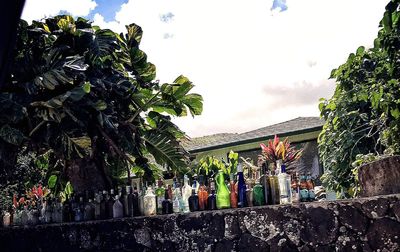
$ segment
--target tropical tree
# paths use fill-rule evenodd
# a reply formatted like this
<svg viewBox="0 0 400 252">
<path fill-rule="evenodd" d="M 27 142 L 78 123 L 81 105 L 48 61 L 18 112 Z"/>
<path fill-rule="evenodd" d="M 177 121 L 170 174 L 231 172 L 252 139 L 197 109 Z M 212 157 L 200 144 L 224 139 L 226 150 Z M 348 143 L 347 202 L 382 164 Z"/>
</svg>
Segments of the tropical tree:
<svg viewBox="0 0 400 252">
<path fill-rule="evenodd" d="M 0 92 L 0 162 L 2 182 L 9 180 L 15 167 L 18 153 L 23 149 L 38 155 L 51 151 L 53 156 L 53 164 L 57 163 L 61 168 L 60 175 L 71 181 L 76 190 L 106 188 L 114 184 L 111 175 L 122 169 L 129 179 L 131 170 L 141 171 L 147 179 L 151 179 L 154 166 L 148 160 L 154 160 L 167 169 L 179 170 L 187 167 L 187 154 L 180 144 L 180 139 L 186 136 L 171 120 L 171 116 L 199 115 L 202 111 L 202 96 L 190 92 L 194 86 L 186 77 L 180 76 L 171 84 L 160 84 L 156 79 L 156 67 L 147 60 L 147 56 L 139 47 L 143 33 L 141 28 L 134 24 L 126 26 L 127 32 L 119 34 L 93 25 L 86 19 L 62 15 L 40 21 L 33 21 L 31 25 L 24 21 L 19 24 L 13 60 L 7 78 Z"/>
<path fill-rule="evenodd" d="M 319 137 L 319 149 L 322 162 L 326 172 L 323 177 L 323 182 L 331 189 L 353 196 L 357 194 L 357 169 L 363 160 L 371 160 L 371 155 L 380 156 L 386 153 L 400 153 L 400 52 L 400 0 L 392 0 L 388 4 L 380 25 L 380 30 L 372 48 L 359 47 L 355 53 L 350 54 L 346 62 L 338 68 L 332 71 L 331 78 L 335 78 L 337 83 L 334 95 L 328 100 L 322 98 L 319 106 L 322 116 L 326 122 Z M 353 162 L 356 168 L 351 167 Z M 369 158 L 363 158 L 365 154 Z"/>
</svg>

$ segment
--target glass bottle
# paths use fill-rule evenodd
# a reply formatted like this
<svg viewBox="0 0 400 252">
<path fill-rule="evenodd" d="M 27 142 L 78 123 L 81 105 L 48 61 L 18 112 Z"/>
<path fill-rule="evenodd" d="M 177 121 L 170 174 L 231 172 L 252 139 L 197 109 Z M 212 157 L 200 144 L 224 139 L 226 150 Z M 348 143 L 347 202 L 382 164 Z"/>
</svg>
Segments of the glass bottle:
<svg viewBox="0 0 400 252">
<path fill-rule="evenodd" d="M 128 196 L 130 193 L 130 186 L 126 186 L 125 188 L 125 192 L 122 196 L 121 198 L 120 196 L 120 200 L 123 206 L 123 215 L 124 217 L 128 217 L 129 215 L 129 207 Z"/>
<path fill-rule="evenodd" d="M 306 185 L 307 183 L 308 195 L 309 201 L 313 201 L 315 200 L 315 196 L 314 187 L 315 187 L 314 182 L 311 176 L 311 173 L 309 173 L 308 175 L 307 173 Z"/>
<path fill-rule="evenodd" d="M 62 222 L 68 222 L 72 221 L 70 219 L 70 215 L 71 207 L 70 209 L 69 199 L 67 195 L 66 198 L 63 204 L 62 215 Z"/>
<path fill-rule="evenodd" d="M 251 184 L 246 184 L 246 192 L 247 206 L 252 207 L 253 205 L 253 187 L 252 189 Z"/>
<path fill-rule="evenodd" d="M 238 201 L 237 186 L 234 180 L 233 175 L 234 174 L 230 174 L 230 204 L 231 208 L 237 208 L 238 206 Z"/>
<path fill-rule="evenodd" d="M 155 194 L 154 194 L 151 186 L 150 185 L 147 189 L 146 193 L 143 198 L 143 211 L 145 216 L 157 215 L 156 214 L 156 210 L 157 212 L 156 205 L 156 198 Z"/>
<path fill-rule="evenodd" d="M 119 201 L 120 196 L 116 194 L 115 199 L 113 206 L 113 218 L 122 218 L 124 215 L 124 207 L 120 200 Z"/>
<path fill-rule="evenodd" d="M 162 202 L 164 201 L 165 195 L 165 189 L 161 180 L 159 178 L 158 183 L 155 192 L 157 199 L 157 214 L 162 214 Z"/>
<path fill-rule="evenodd" d="M 271 170 L 271 173 L 269 177 L 268 176 L 269 181 L 271 196 L 271 204 L 273 205 L 280 204 L 280 197 L 279 184 L 277 176 L 275 174 L 275 170 Z"/>
<path fill-rule="evenodd" d="M 140 215 L 144 215 L 144 198 L 146 191 L 146 187 L 142 186 L 142 189 L 140 191 L 138 196 L 139 208 Z"/>
<path fill-rule="evenodd" d="M 135 216 L 134 215 L 134 194 L 132 192 L 132 188 L 131 186 L 127 186 L 126 189 L 127 192 L 126 197 L 126 201 L 124 197 L 124 199 L 127 205 L 127 209 L 124 210 L 127 210 L 126 216 L 131 217 Z"/>
<path fill-rule="evenodd" d="M 194 187 L 195 189 L 196 195 L 198 192 L 198 190 L 200 185 L 198 181 L 198 178 L 197 174 L 195 174 L 193 175 L 192 188 Z"/>
<path fill-rule="evenodd" d="M 216 177 L 217 192 L 216 197 L 217 204 L 217 208 L 220 209 L 230 208 L 230 193 L 225 182 L 224 172 L 219 172 Z"/>
<path fill-rule="evenodd" d="M 256 183 L 253 188 L 253 205 L 256 206 L 260 206 L 265 205 L 264 187 L 263 189 L 263 187 L 257 179 Z"/>
<path fill-rule="evenodd" d="M 286 173 L 286 165 L 282 164 L 281 167 L 281 171 L 278 175 L 279 186 L 280 196 L 280 204 L 284 204 L 291 203 L 291 193 L 290 195 L 291 189 L 290 191 L 291 186 L 291 182 L 290 175 Z"/>
<path fill-rule="evenodd" d="M 165 190 L 164 195 L 164 199 L 162 203 L 162 214 L 169 214 L 173 213 L 173 203 L 172 203 L 167 190 Z"/>
<path fill-rule="evenodd" d="M 189 208 L 191 212 L 198 211 L 199 209 L 199 199 L 197 193 L 196 195 L 196 190 L 195 183 L 192 188 L 192 194 L 189 198 L 188 200 L 189 204 Z"/>
<path fill-rule="evenodd" d="M 239 208 L 248 206 L 247 205 L 246 192 L 246 186 L 243 173 L 243 169 L 241 164 L 238 164 L 237 169 L 237 175 L 238 179 L 237 183 L 238 191 L 238 206 Z"/>
<path fill-rule="evenodd" d="M 63 205 L 61 201 L 61 198 L 58 198 L 55 203 L 55 216 L 54 214 L 55 218 L 55 222 L 57 223 L 61 223 L 63 220 Z"/>
<path fill-rule="evenodd" d="M 215 192 L 215 182 L 211 177 L 209 184 L 210 191 L 210 195 L 208 197 L 208 209 L 211 210 L 216 210 L 217 208 L 217 198 Z"/>
<path fill-rule="evenodd" d="M 179 185 L 180 184 L 176 183 L 176 186 L 174 190 L 173 197 L 174 201 L 173 199 L 173 212 L 175 213 L 179 213 L 180 211 L 180 197 L 181 199 L 180 193 L 181 195 Z"/>
<path fill-rule="evenodd" d="M 52 218 L 52 202 L 51 198 L 49 199 L 48 199 L 45 205 L 45 209 L 44 222 L 47 223 L 51 223 L 52 221 L 51 216 Z"/>
<path fill-rule="evenodd" d="M 269 175 L 267 170 L 267 165 L 268 164 L 264 163 L 262 165 L 262 176 L 260 177 L 260 181 L 263 187 L 264 191 L 264 201 L 266 205 L 270 205 L 271 203 L 271 194 L 269 182 Z"/>
<path fill-rule="evenodd" d="M 96 220 L 100 220 L 101 218 L 101 192 L 97 193 L 95 193 L 94 204 L 95 211 L 94 218 Z"/>
<path fill-rule="evenodd" d="M 115 201 L 114 196 L 115 198 L 114 191 L 112 188 L 110 191 L 110 194 L 107 200 L 107 207 L 106 205 L 107 212 L 107 217 L 108 219 L 112 219 L 113 217 L 113 206 Z"/>
<path fill-rule="evenodd" d="M 189 197 L 190 197 L 192 193 L 192 189 L 189 183 L 189 179 L 187 175 L 184 175 L 184 184 L 182 188 L 182 193 L 183 211 L 185 213 L 190 212 L 189 205 Z"/>
<path fill-rule="evenodd" d="M 207 208 L 208 202 L 207 204 L 208 198 L 208 194 L 206 186 L 204 184 L 204 176 L 200 175 L 199 178 L 199 184 L 200 184 L 198 192 L 199 202 L 199 210 L 206 210 Z"/>
<path fill-rule="evenodd" d="M 139 198 L 139 194 L 137 188 L 138 187 L 134 187 L 133 196 L 133 205 L 132 203 L 133 211 L 133 215 L 136 216 L 140 216 Z"/>
<path fill-rule="evenodd" d="M 108 195 L 106 190 L 103 190 L 103 192 L 100 203 L 100 219 L 106 219 L 108 215 L 107 205 Z"/>
<path fill-rule="evenodd" d="M 10 212 L 6 211 L 4 211 L 3 214 L 3 225 L 4 227 L 8 227 L 11 226 L 11 216 Z"/>
<path fill-rule="evenodd" d="M 299 179 L 297 171 L 292 177 L 291 183 L 292 199 L 292 203 L 299 203 L 300 201 L 300 196 Z"/>
<path fill-rule="evenodd" d="M 94 214 L 95 208 L 92 202 L 92 199 L 89 199 L 88 202 L 86 202 L 84 209 L 84 218 L 82 218 L 86 221 L 89 221 L 94 219 Z"/>
<path fill-rule="evenodd" d="M 304 174 L 300 176 L 300 200 L 301 202 L 305 202 L 309 200 L 309 195 L 308 191 L 307 186 L 306 176 Z"/>
<path fill-rule="evenodd" d="M 83 205 L 83 197 L 80 197 L 79 199 L 79 203 L 77 204 L 75 204 L 74 212 L 75 214 L 74 221 L 77 222 L 83 221 L 83 213 L 81 205 Z"/>
</svg>

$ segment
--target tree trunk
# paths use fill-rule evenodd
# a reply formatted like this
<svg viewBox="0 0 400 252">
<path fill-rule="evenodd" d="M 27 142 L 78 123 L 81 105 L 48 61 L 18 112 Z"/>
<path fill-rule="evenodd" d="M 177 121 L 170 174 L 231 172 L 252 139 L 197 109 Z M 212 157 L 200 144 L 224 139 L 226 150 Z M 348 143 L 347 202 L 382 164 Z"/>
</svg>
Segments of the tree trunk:
<svg viewBox="0 0 400 252">
<path fill-rule="evenodd" d="M 87 158 L 77 159 L 67 163 L 67 176 L 73 187 L 75 192 L 83 192 L 86 190 L 96 192 L 99 190 L 108 189 L 111 187 L 110 181 L 107 175 L 103 171 L 102 167 L 98 167 L 98 164 L 92 158 L 88 157 Z"/>
</svg>

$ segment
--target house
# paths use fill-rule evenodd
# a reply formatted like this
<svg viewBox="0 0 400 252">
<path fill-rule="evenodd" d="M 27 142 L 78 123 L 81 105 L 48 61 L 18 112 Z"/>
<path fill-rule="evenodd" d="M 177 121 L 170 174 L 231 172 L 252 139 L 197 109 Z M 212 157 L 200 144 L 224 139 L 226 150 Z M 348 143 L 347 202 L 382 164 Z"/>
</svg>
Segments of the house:
<svg viewBox="0 0 400 252">
<path fill-rule="evenodd" d="M 288 137 L 289 141 L 298 148 L 303 148 L 303 156 L 296 162 L 297 169 L 299 173 L 310 173 L 315 177 L 319 176 L 322 172 L 322 166 L 320 165 L 317 144 L 317 138 L 322 129 L 324 121 L 318 117 L 299 117 L 294 119 L 243 133 L 228 133 L 216 134 L 202 137 L 194 138 L 184 144 L 185 149 L 194 156 L 195 160 L 199 160 L 205 156 L 214 156 L 217 158 L 226 160 L 230 150 L 238 152 L 241 157 L 250 158 L 256 165 L 258 157 L 261 151 L 259 143 L 265 142 L 277 135 L 282 139 Z"/>
</svg>

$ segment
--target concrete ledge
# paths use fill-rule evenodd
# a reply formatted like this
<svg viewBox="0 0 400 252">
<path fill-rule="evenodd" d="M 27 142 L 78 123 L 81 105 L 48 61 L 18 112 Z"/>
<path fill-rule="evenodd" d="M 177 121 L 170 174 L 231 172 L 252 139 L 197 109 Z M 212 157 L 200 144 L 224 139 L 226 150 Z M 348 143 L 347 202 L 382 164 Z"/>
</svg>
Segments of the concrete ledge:
<svg viewBox="0 0 400 252">
<path fill-rule="evenodd" d="M 379 249 L 383 251 L 400 251 L 400 194 L 391 195 L 367 198 L 329 202 L 320 202 L 292 205 L 254 207 L 250 208 L 222 210 L 148 217 L 126 218 L 122 219 L 76 223 L 54 224 L 45 226 L 4 228 L 0 230 L 0 241 L 1 251 L 232 251 L 375 251 Z"/>
</svg>

